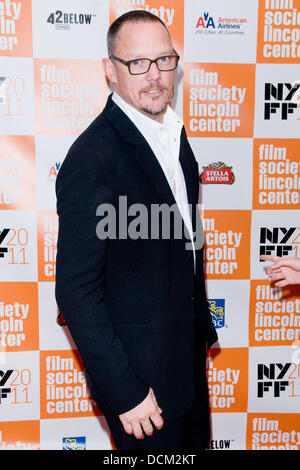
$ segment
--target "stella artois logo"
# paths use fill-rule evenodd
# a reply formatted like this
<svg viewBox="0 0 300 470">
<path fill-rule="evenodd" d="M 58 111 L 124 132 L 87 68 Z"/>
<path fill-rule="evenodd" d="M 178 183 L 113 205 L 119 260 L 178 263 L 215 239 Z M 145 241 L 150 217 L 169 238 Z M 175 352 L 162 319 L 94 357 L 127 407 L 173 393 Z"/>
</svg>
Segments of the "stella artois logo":
<svg viewBox="0 0 300 470">
<path fill-rule="evenodd" d="M 58 308 L 58 311 L 56 321 L 59 326 L 66 326 L 66 322 L 62 314 Z"/>
<path fill-rule="evenodd" d="M 201 184 L 233 184 L 235 180 L 235 176 L 232 170 L 232 167 L 228 166 L 223 162 L 215 162 L 203 167 L 203 171 L 199 177 Z"/>
</svg>

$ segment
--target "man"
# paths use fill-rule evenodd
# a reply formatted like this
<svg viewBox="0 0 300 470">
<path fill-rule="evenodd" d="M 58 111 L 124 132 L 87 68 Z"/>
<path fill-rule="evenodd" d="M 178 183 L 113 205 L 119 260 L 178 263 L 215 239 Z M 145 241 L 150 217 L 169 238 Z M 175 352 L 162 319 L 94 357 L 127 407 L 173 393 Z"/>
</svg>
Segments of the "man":
<svg viewBox="0 0 300 470">
<path fill-rule="evenodd" d="M 181 121 L 168 106 L 174 85 L 174 72 L 179 58 L 174 50 L 169 32 L 159 18 L 144 11 L 134 11 L 117 18 L 108 31 L 108 59 L 103 59 L 104 70 L 114 89 L 102 113 L 73 144 L 60 170 L 57 180 L 57 209 L 59 217 L 59 231 L 56 267 L 56 299 L 83 360 L 90 392 L 105 416 L 118 449 L 204 449 L 209 442 L 209 416 L 207 387 L 205 373 L 205 351 L 217 338 L 208 309 L 205 292 L 202 263 L 203 251 L 192 237 L 200 220 L 197 208 L 199 184 L 197 164 L 190 147 Z M 146 209 L 148 215 L 141 225 L 157 228 L 151 217 L 151 210 L 157 206 L 172 207 L 169 237 L 164 236 L 164 227 L 160 227 L 158 236 L 128 236 L 137 204 Z M 178 237 L 175 228 L 179 217 L 189 237 Z M 107 238 L 103 234 L 106 221 L 108 226 L 112 219 L 117 225 L 109 229 Z M 106 220 L 105 215 L 113 206 L 117 217 Z M 124 200 L 129 213 L 124 214 Z M 124 236 L 124 222 L 129 232 Z M 185 209 L 191 204 L 191 213 Z"/>
</svg>

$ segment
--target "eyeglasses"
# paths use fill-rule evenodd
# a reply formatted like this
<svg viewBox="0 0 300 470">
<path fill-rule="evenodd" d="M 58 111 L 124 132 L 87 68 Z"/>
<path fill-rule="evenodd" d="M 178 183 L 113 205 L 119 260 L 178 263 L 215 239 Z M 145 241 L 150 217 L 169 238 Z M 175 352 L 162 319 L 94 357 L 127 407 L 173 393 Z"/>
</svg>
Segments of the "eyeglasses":
<svg viewBox="0 0 300 470">
<path fill-rule="evenodd" d="M 171 55 L 163 56 L 156 58 L 158 59 L 153 60 L 146 58 L 142 58 L 125 61 L 113 55 L 109 56 L 110 59 L 116 60 L 123 64 L 127 66 L 130 74 L 135 75 L 143 74 L 148 72 L 152 64 L 155 63 L 160 71 L 171 71 L 176 69 L 180 56 L 177 54 L 173 54 Z"/>
</svg>

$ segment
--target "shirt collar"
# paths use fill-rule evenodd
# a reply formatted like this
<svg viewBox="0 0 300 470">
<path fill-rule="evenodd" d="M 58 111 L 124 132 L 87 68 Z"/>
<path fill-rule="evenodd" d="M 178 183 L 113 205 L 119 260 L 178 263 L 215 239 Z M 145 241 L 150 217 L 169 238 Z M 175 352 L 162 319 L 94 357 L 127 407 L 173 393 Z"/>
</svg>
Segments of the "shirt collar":
<svg viewBox="0 0 300 470">
<path fill-rule="evenodd" d="M 169 134 L 176 132 L 181 132 L 183 122 L 170 106 L 167 107 L 162 124 L 148 117 L 123 100 L 114 90 L 112 97 L 113 101 L 118 105 L 133 122 L 143 135 L 152 139 L 157 139 L 157 133 L 160 130 L 165 130 Z"/>
</svg>

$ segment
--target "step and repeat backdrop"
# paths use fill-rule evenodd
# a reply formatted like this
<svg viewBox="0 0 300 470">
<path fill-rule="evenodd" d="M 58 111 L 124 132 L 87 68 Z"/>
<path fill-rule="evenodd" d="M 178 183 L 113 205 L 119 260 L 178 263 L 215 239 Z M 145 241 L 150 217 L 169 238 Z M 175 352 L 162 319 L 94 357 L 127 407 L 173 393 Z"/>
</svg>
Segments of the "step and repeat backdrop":
<svg viewBox="0 0 300 470">
<path fill-rule="evenodd" d="M 184 118 L 186 131 L 200 168 L 201 211 L 205 232 L 205 273 L 211 314 L 220 338 L 208 354 L 207 367 L 212 423 L 211 449 L 269 449 L 300 450 L 300 290 L 296 288 L 274 289 L 267 280 L 264 263 L 258 259 L 261 253 L 300 257 L 300 133 L 300 0 L 86 0 L 0 0 L 0 355 L 0 449 L 113 449 L 114 445 L 102 414 L 88 394 L 81 358 L 60 315 L 54 298 L 56 248 L 58 225 L 55 195 L 55 180 L 68 149 L 76 138 L 102 110 L 110 90 L 102 71 L 101 58 L 106 56 L 106 34 L 109 24 L 122 13 L 137 8 L 152 12 L 163 20 L 172 34 L 175 48 L 181 56 L 172 103 L 176 112 Z"/>
</svg>

